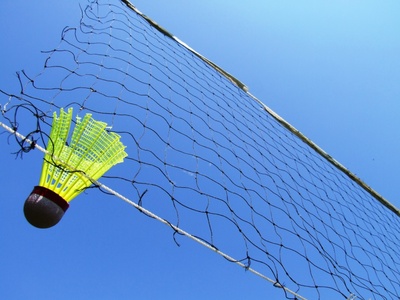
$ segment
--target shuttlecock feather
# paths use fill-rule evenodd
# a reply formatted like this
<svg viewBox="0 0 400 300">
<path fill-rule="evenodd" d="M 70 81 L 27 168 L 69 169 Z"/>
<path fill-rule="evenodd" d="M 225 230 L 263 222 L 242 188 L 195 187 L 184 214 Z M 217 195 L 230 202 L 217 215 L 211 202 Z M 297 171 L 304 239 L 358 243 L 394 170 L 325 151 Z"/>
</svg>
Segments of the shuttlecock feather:
<svg viewBox="0 0 400 300">
<path fill-rule="evenodd" d="M 40 181 L 25 202 L 24 211 L 26 219 L 33 225 L 40 228 L 48 228 L 58 223 L 69 206 L 69 202 L 100 177 L 115 164 L 121 163 L 126 156 L 125 147 L 120 141 L 120 136 L 113 132 L 106 131 L 106 123 L 94 120 L 90 114 L 86 114 L 83 119 L 77 116 L 75 127 L 71 135 L 70 143 L 68 145 L 73 111 L 71 107 L 67 113 L 61 108 L 59 118 L 55 112 L 46 154 L 44 159 Z"/>
</svg>

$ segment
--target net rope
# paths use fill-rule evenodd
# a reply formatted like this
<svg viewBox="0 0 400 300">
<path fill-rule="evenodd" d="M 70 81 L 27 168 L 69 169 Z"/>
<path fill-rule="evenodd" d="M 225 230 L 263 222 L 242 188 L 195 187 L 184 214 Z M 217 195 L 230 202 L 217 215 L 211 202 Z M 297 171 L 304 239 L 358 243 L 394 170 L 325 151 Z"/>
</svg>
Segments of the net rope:
<svg viewBox="0 0 400 300">
<path fill-rule="evenodd" d="M 305 298 L 284 286 L 282 286 L 277 282 L 270 278 L 269 278 L 248 266 L 241 262 L 233 258 L 204 241 L 199 238 L 194 236 L 180 228 L 172 224 L 168 221 L 153 213 L 147 210 L 137 203 L 120 194 L 116 191 L 98 181 L 84 173 L 81 174 L 94 184 L 94 185 L 126 202 L 137 209 L 141 212 L 150 217 L 172 228 L 176 232 L 189 238 L 220 255 L 229 261 L 233 262 L 249 271 L 271 283 L 276 287 L 282 288 L 288 293 L 296 297 L 296 299 L 305 299 Z M 54 160 L 63 162 L 63 160 L 48 151 L 36 143 L 25 136 L 14 130 L 8 126 L 0 122 L 0 127 L 1 127 L 10 133 L 14 135 L 25 143 L 28 144 L 53 158 Z M 147 192 L 145 191 L 141 197 Z"/>
<path fill-rule="evenodd" d="M 9 130 L 24 133 L 15 139 L 21 153 L 29 152 L 39 144 L 47 145 L 53 112 L 72 107 L 80 114 L 91 113 L 96 119 L 109 124 L 109 130 L 120 135 L 128 154 L 125 162 L 114 167 L 96 186 L 134 204 L 137 209 L 149 212 L 171 227 L 174 239 L 178 242 L 181 234 L 193 237 L 224 257 L 269 279 L 273 286 L 280 288 L 287 299 L 355 299 L 392 299 L 400 297 L 399 249 L 398 233 L 400 226 L 397 210 L 347 171 L 325 155 L 249 93 L 240 82 L 150 21 L 125 0 L 88 1 L 78 26 L 64 28 L 58 47 L 45 52 L 44 68 L 34 77 L 24 71 L 18 72 L 17 93 L 0 89 L 3 128 L 8 123 Z M 128 199 L 138 199 L 136 203 Z"/>
</svg>

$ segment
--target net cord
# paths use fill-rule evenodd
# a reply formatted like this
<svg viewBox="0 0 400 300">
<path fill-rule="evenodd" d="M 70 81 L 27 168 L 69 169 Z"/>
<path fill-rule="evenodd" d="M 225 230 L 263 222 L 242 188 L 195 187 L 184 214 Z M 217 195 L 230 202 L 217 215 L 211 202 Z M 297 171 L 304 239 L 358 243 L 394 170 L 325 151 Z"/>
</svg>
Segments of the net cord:
<svg viewBox="0 0 400 300">
<path fill-rule="evenodd" d="M 211 61 L 196 51 L 178 38 L 162 27 L 153 20 L 141 12 L 133 5 L 127 0 L 120 0 L 127 6 L 138 14 L 148 22 L 151 26 L 178 43 L 187 49 L 195 55 L 205 62 L 224 76 L 240 88 L 246 92 L 248 91 L 248 87 L 239 80 L 233 76 Z"/>
<path fill-rule="evenodd" d="M 400 217 L 400 210 L 382 196 L 363 181 L 345 167 L 326 152 L 308 138 L 293 126 L 289 123 L 267 106 L 261 101 L 251 94 L 252 93 L 246 92 L 250 96 L 261 105 L 262 105 L 265 111 L 272 116 L 282 125 L 298 137 L 338 169 L 344 173 L 359 185 L 370 194 L 377 200 L 387 208 L 393 212 Z"/>
<path fill-rule="evenodd" d="M 114 190 L 98 181 L 91 178 L 84 173 L 82 174 L 88 179 L 95 185 L 107 192 L 119 198 L 135 208 L 146 215 L 168 226 L 178 233 L 187 237 L 218 254 L 229 261 L 233 262 L 248 271 L 252 273 L 273 284 L 274 287 L 281 288 L 288 293 L 293 295 L 295 299 L 304 300 L 308 300 L 276 281 L 270 278 L 250 267 L 245 264 L 239 260 L 237 260 L 221 251 L 204 241 L 191 234 L 180 228 L 172 224 L 165 219 L 159 216 L 144 208 L 138 204 Z M 0 127 L 1 127 L 10 133 L 13 134 L 23 141 L 33 146 L 37 149 L 45 154 L 51 155 L 47 150 L 30 139 L 22 134 L 1 122 L 0 123 Z M 56 157 L 52 155 L 56 161 L 62 161 Z M 75 169 L 69 166 L 67 166 L 73 170 Z"/>
<path fill-rule="evenodd" d="M 353 180 L 382 204 L 400 217 L 400 210 L 378 193 L 345 167 L 333 158 L 293 126 L 281 117 L 261 101 L 248 91 L 248 87 L 236 78 L 224 70 L 214 63 L 197 52 L 185 43 L 162 27 L 154 21 L 142 13 L 133 5 L 127 0 L 120 0 L 126 5 L 146 20 L 152 26 L 187 49 L 224 76 L 241 89 L 262 106 L 264 110 L 286 128 L 293 133 L 323 157 Z"/>
</svg>

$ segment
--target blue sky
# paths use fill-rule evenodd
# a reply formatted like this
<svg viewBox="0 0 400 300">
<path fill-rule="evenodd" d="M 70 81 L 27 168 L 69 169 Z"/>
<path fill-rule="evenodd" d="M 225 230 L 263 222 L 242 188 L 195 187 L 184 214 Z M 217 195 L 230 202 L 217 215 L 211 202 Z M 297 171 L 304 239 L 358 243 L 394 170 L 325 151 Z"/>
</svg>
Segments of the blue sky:
<svg viewBox="0 0 400 300">
<path fill-rule="evenodd" d="M 398 180 L 400 142 L 398 136 L 400 105 L 400 21 L 398 17 L 400 3 L 396 1 L 295 1 L 258 1 L 204 1 L 193 3 L 186 1 L 161 2 L 157 1 L 133 1 L 136 7 L 189 45 L 246 84 L 250 92 L 275 111 L 396 206 L 400 207 Z M 23 202 L 39 179 L 42 155 L 37 150 L 17 160 L 12 153 L 17 149 L 15 143 L 8 143 L 7 133 L 0 136 L 0 178 L 3 194 L 3 202 L 0 218 L 0 298 L 9 299 L 253 299 L 283 295 L 259 278 L 246 272 L 189 240 L 180 239 L 181 248 L 174 243 L 170 229 L 140 214 L 118 199 L 102 201 L 90 196 L 88 201 L 74 201 L 67 217 L 57 227 L 44 231 L 33 228 L 25 220 L 22 213 Z M 15 71 L 25 69 L 32 73 L 40 72 L 44 57 L 39 51 L 57 47 L 62 29 L 67 25 L 76 26 L 79 16 L 79 3 L 85 6 L 85 1 L 10 1 L 6 0 L 1 11 L 0 35 L 3 39 L 1 62 L 1 89 L 15 89 L 17 85 Z"/>
</svg>

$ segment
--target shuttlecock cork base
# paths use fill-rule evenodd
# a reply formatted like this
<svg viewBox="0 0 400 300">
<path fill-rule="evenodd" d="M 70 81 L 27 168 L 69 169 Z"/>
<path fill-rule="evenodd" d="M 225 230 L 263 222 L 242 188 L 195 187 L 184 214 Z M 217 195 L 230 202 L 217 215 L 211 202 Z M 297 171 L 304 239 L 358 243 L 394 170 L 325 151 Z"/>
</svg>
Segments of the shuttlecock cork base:
<svg viewBox="0 0 400 300">
<path fill-rule="evenodd" d="M 33 190 L 29 196 L 26 200 L 24 206 L 24 211 L 25 217 L 30 224 L 38 228 L 49 228 L 57 224 L 61 219 L 69 206 L 68 202 L 66 201 L 56 193 L 44 187 L 39 186 L 35 186 Z"/>
</svg>

